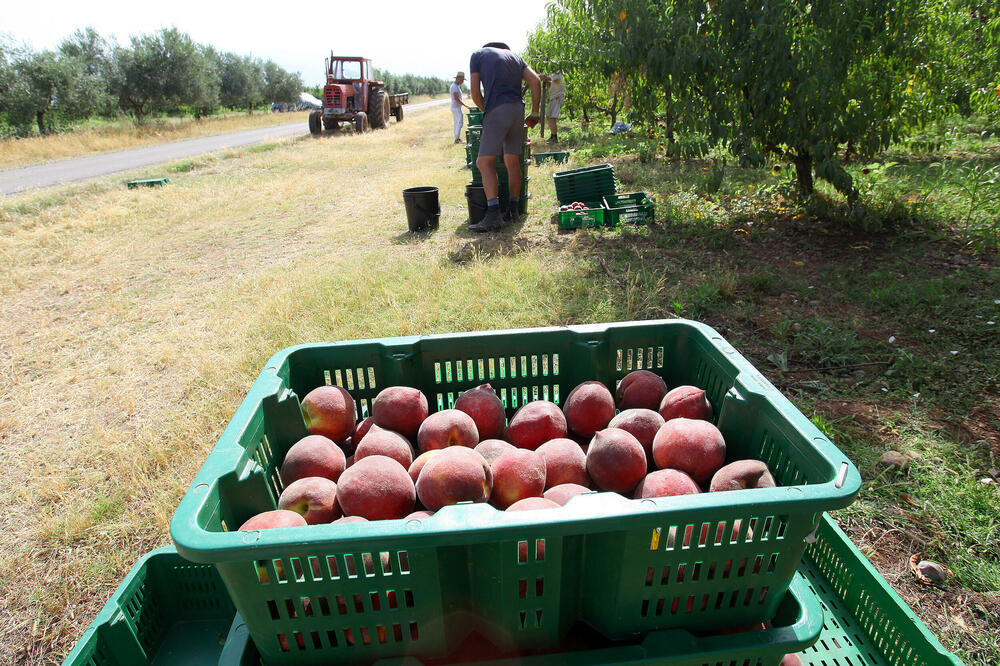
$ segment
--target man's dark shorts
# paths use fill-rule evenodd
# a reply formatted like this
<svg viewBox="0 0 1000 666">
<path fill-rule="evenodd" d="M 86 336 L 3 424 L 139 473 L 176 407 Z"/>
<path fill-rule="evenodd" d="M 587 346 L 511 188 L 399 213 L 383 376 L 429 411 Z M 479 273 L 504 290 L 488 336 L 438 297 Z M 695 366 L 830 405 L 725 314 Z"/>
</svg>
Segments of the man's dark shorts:
<svg viewBox="0 0 1000 666">
<path fill-rule="evenodd" d="M 524 104 L 520 102 L 508 102 L 494 108 L 484 115 L 483 128 L 478 156 L 497 156 L 501 154 L 501 148 L 503 154 L 520 154 L 524 137 Z"/>
</svg>

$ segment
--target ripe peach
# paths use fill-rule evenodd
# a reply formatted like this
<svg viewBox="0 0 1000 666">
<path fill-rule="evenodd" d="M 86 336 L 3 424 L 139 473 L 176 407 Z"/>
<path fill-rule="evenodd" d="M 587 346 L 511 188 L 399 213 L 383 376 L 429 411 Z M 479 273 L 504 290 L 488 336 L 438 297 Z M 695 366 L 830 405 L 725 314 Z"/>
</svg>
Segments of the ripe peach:
<svg viewBox="0 0 1000 666">
<path fill-rule="evenodd" d="M 740 460 L 728 464 L 722 467 L 712 476 L 709 489 L 711 492 L 760 488 L 771 488 L 776 486 L 775 482 L 766 464 L 758 460 Z"/>
<path fill-rule="evenodd" d="M 549 488 L 562 484 L 577 484 L 583 486 L 590 486 L 590 481 L 586 469 L 586 456 L 580 446 L 568 438 L 557 438 L 544 443 L 536 451 L 544 457 L 546 476 L 545 487 Z"/>
<path fill-rule="evenodd" d="M 567 423 L 564 415 L 558 406 L 548 401 L 540 400 L 527 403 L 518 409 L 509 422 L 507 430 L 507 440 L 516 447 L 534 450 L 543 443 L 551 439 L 566 437 L 567 433 Z"/>
<path fill-rule="evenodd" d="M 780 666 L 803 666 L 803 662 L 799 656 L 793 653 L 790 653 L 785 655 L 779 665 Z"/>
<path fill-rule="evenodd" d="M 503 453 L 507 451 L 517 449 L 513 445 L 505 441 L 498 439 L 486 439 L 481 441 L 477 445 L 474 450 L 479 453 L 491 464 Z"/>
<path fill-rule="evenodd" d="M 603 383 L 596 381 L 585 381 L 574 388 L 569 394 L 564 402 L 563 409 L 569 430 L 583 437 L 590 437 L 599 430 L 604 429 L 615 415 L 615 402 L 611 393 Z"/>
<path fill-rule="evenodd" d="M 313 434 L 323 435 L 336 442 L 341 442 L 353 433 L 356 425 L 356 410 L 354 400 L 345 388 L 337 386 L 328 386 L 324 385 L 311 390 L 301 402 L 301 409 L 307 429 Z"/>
<path fill-rule="evenodd" d="M 647 456 L 647 460 L 652 464 L 652 443 L 656 433 L 664 423 L 663 417 L 656 411 L 644 408 L 632 408 L 621 412 L 612 419 L 608 426 L 610 428 L 619 428 L 626 431 L 635 436 L 642 446 Z"/>
<path fill-rule="evenodd" d="M 442 449 L 433 449 L 419 454 L 409 467 L 408 472 L 415 485 L 422 469 L 430 457 L 440 452 Z"/>
<path fill-rule="evenodd" d="M 683 385 L 670 390 L 663 398 L 659 406 L 658 411 L 665 421 L 677 418 L 687 418 L 692 419 L 711 420 L 713 413 L 712 406 L 708 399 L 705 391 L 695 386 Z"/>
<path fill-rule="evenodd" d="M 411 519 L 428 518 L 432 516 L 434 512 L 424 510 L 420 510 L 412 513 L 405 517 L 407 519 Z"/>
<path fill-rule="evenodd" d="M 389 457 L 378 455 L 372 455 L 355 461 L 354 465 L 343 473 L 338 484 L 338 500 L 345 515 L 360 516 L 369 520 L 378 520 L 402 518 L 413 511 L 416 499 L 413 483 L 404 467 L 397 461 Z"/>
<path fill-rule="evenodd" d="M 489 502 L 497 508 L 504 509 L 521 499 L 528 497 L 540 497 L 545 489 L 546 477 L 545 459 L 536 451 L 515 448 L 500 455 L 490 467 L 493 475 L 493 487 Z"/>
<path fill-rule="evenodd" d="M 298 479 L 313 476 L 324 477 L 336 482 L 347 466 L 346 458 L 343 451 L 330 439 L 321 435 L 309 435 L 296 442 L 286 453 L 279 472 L 282 483 L 286 487 Z"/>
<path fill-rule="evenodd" d="M 354 456 L 355 462 L 371 455 L 381 455 L 389 457 L 397 461 L 405 468 L 409 468 L 413 461 L 413 449 L 409 441 L 399 433 L 373 425 L 362 440 L 358 444 Z"/>
<path fill-rule="evenodd" d="M 638 408 L 642 408 L 656 411 L 667 392 L 667 386 L 665 382 L 659 375 L 647 370 L 636 370 L 623 377 L 616 390 L 616 399 L 618 407 L 623 411 Z"/>
<path fill-rule="evenodd" d="M 484 440 L 502 437 L 506 422 L 506 417 L 503 403 L 493 390 L 490 384 L 484 384 L 461 393 L 455 403 L 454 408 L 467 413 L 475 422 L 480 438 Z"/>
<path fill-rule="evenodd" d="M 637 499 L 656 497 L 665 497 L 689 494 L 697 494 L 702 491 L 697 484 L 689 475 L 682 471 L 674 469 L 663 469 L 649 473 L 638 485 L 633 496 Z"/>
<path fill-rule="evenodd" d="M 544 498 L 555 502 L 560 505 L 564 505 L 574 496 L 592 491 L 588 488 L 579 484 L 569 483 L 564 483 L 550 488 L 543 493 Z"/>
<path fill-rule="evenodd" d="M 630 493 L 646 474 L 647 460 L 641 444 L 632 434 L 618 428 L 609 428 L 597 432 L 591 442 L 586 457 L 587 472 L 596 485 L 601 489 L 621 493 Z"/>
<path fill-rule="evenodd" d="M 360 516 L 343 516 L 331 522 L 334 524 L 345 523 L 368 522 L 368 519 Z"/>
<path fill-rule="evenodd" d="M 507 511 L 523 511 L 554 508 L 558 508 L 561 506 L 554 501 L 540 497 L 528 497 L 519 500 L 505 509 Z"/>
<path fill-rule="evenodd" d="M 242 524 L 238 531 L 246 531 L 287 527 L 304 526 L 308 524 L 301 514 L 288 510 L 279 509 L 260 513 L 252 517 Z"/>
<path fill-rule="evenodd" d="M 428 402 L 426 397 L 422 392 L 415 388 L 403 386 L 392 386 L 381 390 L 372 403 L 372 416 L 374 423 L 384 428 L 400 433 L 411 441 L 415 440 L 420 425 L 428 416 Z"/>
<path fill-rule="evenodd" d="M 455 409 L 446 409 L 429 415 L 419 427 L 417 438 L 418 449 L 422 451 L 445 448 L 451 446 L 475 447 L 479 441 L 479 433 L 473 418 L 461 410 Z"/>
<path fill-rule="evenodd" d="M 305 477 L 294 482 L 285 488 L 280 495 L 278 502 L 279 509 L 285 509 L 294 511 L 302 515 L 310 525 L 325 523 L 329 523 L 341 515 L 340 507 L 337 501 L 337 486 L 333 481 L 322 477 Z"/>
<path fill-rule="evenodd" d="M 351 438 L 354 448 L 358 445 L 374 424 L 374 420 L 369 416 L 358 423 Z M 353 449 L 349 451 L 346 448 L 344 453 L 353 454 Z"/>
<path fill-rule="evenodd" d="M 726 448 L 724 439 L 718 428 L 708 421 L 685 418 L 675 418 L 666 421 L 654 438 L 653 447 L 654 460 L 658 468 L 670 468 L 684 471 L 699 484 L 707 483 L 713 475 L 725 462 Z"/>
<path fill-rule="evenodd" d="M 489 499 L 493 481 L 489 465 L 482 456 L 471 449 L 459 446 L 453 446 L 442 449 L 427 461 L 419 475 L 416 485 L 417 494 L 421 502 L 428 510 L 436 511 L 443 506 L 455 504 L 462 501 L 485 502 Z"/>
</svg>

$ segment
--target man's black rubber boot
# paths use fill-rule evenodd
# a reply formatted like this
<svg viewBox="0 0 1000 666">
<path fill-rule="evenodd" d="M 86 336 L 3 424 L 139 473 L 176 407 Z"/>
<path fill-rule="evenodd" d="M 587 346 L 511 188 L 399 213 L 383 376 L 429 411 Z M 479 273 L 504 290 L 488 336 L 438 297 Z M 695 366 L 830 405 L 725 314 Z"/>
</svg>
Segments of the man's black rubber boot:
<svg viewBox="0 0 1000 666">
<path fill-rule="evenodd" d="M 505 224 L 514 224 L 518 223 L 520 218 L 519 213 L 519 200 L 511 200 L 508 205 L 508 209 L 504 214 L 502 218 Z"/>
<path fill-rule="evenodd" d="M 475 224 L 470 226 L 470 230 L 478 233 L 499 230 L 503 225 L 503 219 L 500 212 L 499 207 L 494 208 L 489 208 L 482 220 Z"/>
</svg>

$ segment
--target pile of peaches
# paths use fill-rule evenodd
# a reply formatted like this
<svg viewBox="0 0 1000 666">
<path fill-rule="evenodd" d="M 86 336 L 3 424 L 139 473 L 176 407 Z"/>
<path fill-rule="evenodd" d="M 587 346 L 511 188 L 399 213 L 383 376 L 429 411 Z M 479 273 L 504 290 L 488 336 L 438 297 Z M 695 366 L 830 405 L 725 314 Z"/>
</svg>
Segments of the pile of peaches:
<svg viewBox="0 0 1000 666">
<path fill-rule="evenodd" d="M 429 414 L 427 397 L 417 388 L 402 386 L 385 387 L 373 400 L 370 417 L 356 423 L 356 403 L 346 388 L 323 385 L 309 392 L 300 403 L 309 434 L 289 448 L 279 470 L 283 487 L 277 509 L 253 516 L 239 528 L 246 530 L 317 524 L 427 517 L 444 506 L 465 502 L 488 502 L 499 510 L 512 511 L 557 508 L 582 492 L 608 491 L 639 499 L 772 486 L 776 485 L 765 463 L 757 460 L 739 460 L 726 464 L 726 442 L 711 420 L 714 410 L 703 389 L 685 385 L 669 389 L 659 374 L 639 369 L 622 378 L 614 396 L 602 382 L 585 381 L 571 391 L 561 407 L 544 399 L 523 404 L 506 423 L 504 405 L 488 383 L 462 392 L 452 408 Z"/>
</svg>

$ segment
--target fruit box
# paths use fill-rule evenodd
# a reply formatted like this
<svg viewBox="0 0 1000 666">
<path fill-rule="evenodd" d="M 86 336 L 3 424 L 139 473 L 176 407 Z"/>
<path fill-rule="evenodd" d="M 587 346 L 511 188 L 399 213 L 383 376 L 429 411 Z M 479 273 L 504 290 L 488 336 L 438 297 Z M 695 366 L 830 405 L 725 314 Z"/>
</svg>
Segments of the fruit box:
<svg viewBox="0 0 1000 666">
<path fill-rule="evenodd" d="M 603 200 L 603 204 L 606 210 L 605 214 L 608 226 L 615 226 L 620 223 L 643 224 L 653 223 L 655 219 L 655 202 L 643 192 L 617 194 L 606 195 Z"/>
<path fill-rule="evenodd" d="M 823 511 L 849 505 L 861 487 L 858 472 L 848 459 L 717 332 L 705 325 L 683 319 L 393 338 L 300 345 L 277 353 L 267 363 L 182 500 L 172 520 L 171 533 L 180 554 L 193 562 L 214 563 L 267 663 L 370 660 L 404 653 L 420 657 L 445 656 L 475 631 L 497 646 L 527 649 L 557 646 L 575 622 L 584 622 L 612 640 L 675 627 L 711 628 L 749 624 L 773 617 Z M 278 470 L 286 450 L 306 433 L 298 399 L 320 384 L 340 384 L 351 392 L 363 419 L 381 388 L 394 385 L 418 386 L 428 397 L 432 411 L 450 407 L 461 391 L 489 381 L 511 415 L 518 406 L 539 398 L 559 403 L 573 387 L 585 380 L 601 380 L 613 392 L 621 378 L 638 367 L 657 372 L 671 386 L 691 384 L 704 388 L 715 409 L 715 422 L 725 436 L 730 459 L 756 458 L 767 462 L 781 487 L 640 500 L 600 492 L 579 495 L 558 509 L 505 513 L 485 504 L 447 506 L 429 518 L 234 532 L 251 515 L 274 508 L 281 489 Z M 303 636 L 305 650 L 290 649 Z"/>
<path fill-rule="evenodd" d="M 136 563 L 66 659 L 64 666 L 120 666 L 155 663 L 162 666 L 214 663 L 221 657 L 222 647 L 233 622 L 236 611 L 215 567 L 186 561 L 171 546 L 148 553 Z"/>
<path fill-rule="evenodd" d="M 583 209 L 559 211 L 559 228 L 564 229 L 574 229 L 582 227 L 598 227 L 603 226 L 606 212 L 600 202 L 584 202 L 588 208 Z"/>
</svg>

